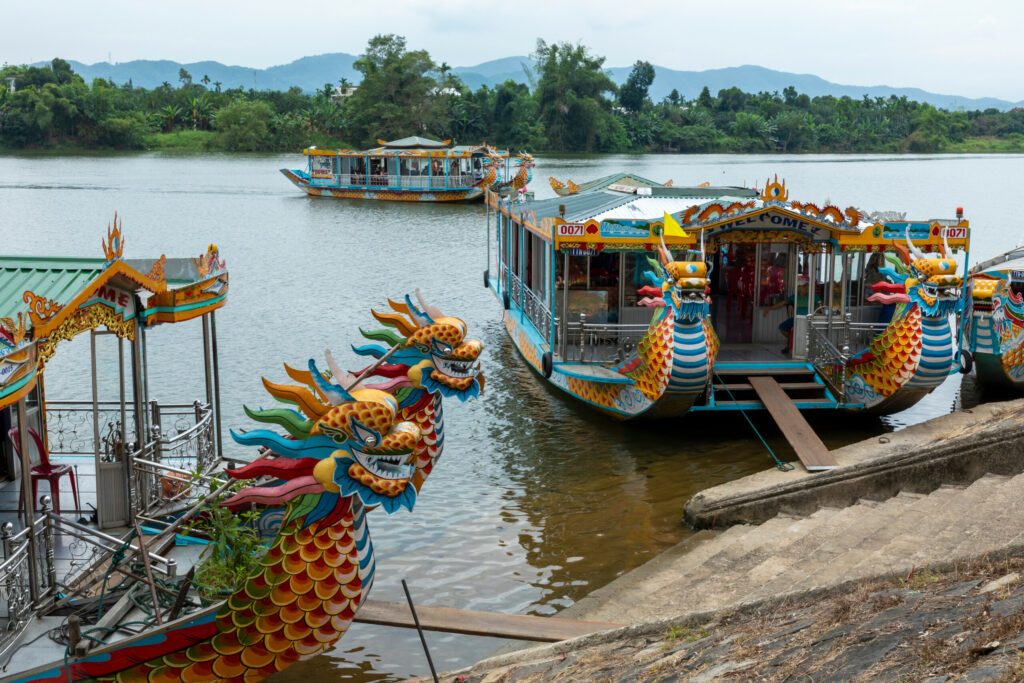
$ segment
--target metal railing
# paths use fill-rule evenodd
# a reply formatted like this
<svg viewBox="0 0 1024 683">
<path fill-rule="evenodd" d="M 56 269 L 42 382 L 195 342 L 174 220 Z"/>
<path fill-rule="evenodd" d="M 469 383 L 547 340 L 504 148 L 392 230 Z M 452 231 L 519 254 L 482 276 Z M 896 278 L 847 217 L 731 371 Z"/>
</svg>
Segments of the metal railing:
<svg viewBox="0 0 1024 683">
<path fill-rule="evenodd" d="M 883 332 L 887 327 L 889 323 L 867 322 L 853 322 L 849 313 L 841 318 L 837 316 L 811 316 L 810 321 L 810 327 L 819 331 L 840 351 L 847 355 L 867 348 L 873 339 Z"/>
<path fill-rule="evenodd" d="M 523 290 L 523 286 L 519 276 L 513 273 L 509 277 L 509 287 L 510 301 L 522 307 Z"/>
<path fill-rule="evenodd" d="M 561 349 L 562 360 L 569 362 L 590 363 L 612 365 L 626 360 L 634 351 L 649 329 L 649 324 L 587 323 L 585 314 L 581 314 L 578 322 L 567 322 L 565 326 L 565 339 L 556 341 L 556 346 Z"/>
<path fill-rule="evenodd" d="M 807 353 L 807 358 L 836 395 L 837 400 L 841 405 L 845 400 L 845 378 L 847 362 L 849 358 L 848 345 L 844 345 L 845 352 L 836 346 L 830 338 L 828 330 L 817 327 L 812 323 L 808 326 Z"/>
<path fill-rule="evenodd" d="M 15 534 L 13 524 L 7 522 L 0 530 L 3 548 L 3 561 L 0 565 L 0 663 L 6 664 L 17 646 L 33 615 L 32 576 L 30 569 L 31 555 L 27 529 Z"/>
<path fill-rule="evenodd" d="M 530 289 L 525 287 L 521 287 L 522 297 L 521 307 L 526 317 L 540 334 L 545 341 L 550 342 L 551 311 L 541 298 Z"/>
<path fill-rule="evenodd" d="M 441 175 L 427 175 L 353 174 L 341 174 L 328 179 L 316 179 L 312 184 L 316 186 L 337 184 L 342 186 L 359 187 L 385 187 L 426 190 L 439 189 L 466 189 L 476 186 L 480 180 L 481 176 L 473 173 L 460 173 L 447 176 Z"/>
<path fill-rule="evenodd" d="M 103 446 L 112 442 L 132 443 L 137 441 L 134 406 L 130 402 L 123 405 L 117 401 L 98 401 L 95 412 L 92 401 L 58 401 L 46 401 L 46 427 L 50 455 L 95 455 L 97 443 L 103 452 Z M 183 433 L 193 431 L 198 424 L 206 419 L 210 407 L 197 401 L 191 404 L 161 404 L 156 401 L 150 401 L 150 423 L 160 428 L 162 436 L 167 440 L 173 440 Z"/>
<path fill-rule="evenodd" d="M 200 492 L 195 484 L 196 479 L 209 479 L 205 476 L 217 462 L 215 443 L 213 413 L 209 407 L 197 401 L 194 406 L 195 424 L 171 437 L 164 437 L 159 424 L 154 425 L 152 439 L 131 454 L 131 487 L 133 508 L 136 514 L 147 515 L 167 506 L 195 503 L 206 492 Z"/>
</svg>

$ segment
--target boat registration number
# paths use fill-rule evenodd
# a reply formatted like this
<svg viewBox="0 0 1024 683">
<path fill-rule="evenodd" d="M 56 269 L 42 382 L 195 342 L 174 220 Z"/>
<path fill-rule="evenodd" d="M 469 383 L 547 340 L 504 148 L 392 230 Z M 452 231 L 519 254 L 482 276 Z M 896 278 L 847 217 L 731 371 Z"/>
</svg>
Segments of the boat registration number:
<svg viewBox="0 0 1024 683">
<path fill-rule="evenodd" d="M 564 223 L 557 226 L 557 235 L 560 237 L 581 237 L 585 235 L 585 224 L 581 223 Z"/>
<path fill-rule="evenodd" d="M 1010 281 L 1014 283 L 1024 283 L 1024 270 L 1010 270 Z"/>
<path fill-rule="evenodd" d="M 942 236 L 947 239 L 965 239 L 967 236 L 967 227 L 944 227 L 942 230 Z"/>
</svg>

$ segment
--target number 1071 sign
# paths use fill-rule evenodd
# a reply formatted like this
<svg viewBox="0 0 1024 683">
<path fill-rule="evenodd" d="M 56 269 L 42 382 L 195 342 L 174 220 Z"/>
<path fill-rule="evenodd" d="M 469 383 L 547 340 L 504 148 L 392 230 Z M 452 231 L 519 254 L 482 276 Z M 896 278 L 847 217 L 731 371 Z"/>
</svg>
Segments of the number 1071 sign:
<svg viewBox="0 0 1024 683">
<path fill-rule="evenodd" d="M 944 227 L 941 231 L 941 236 L 947 239 L 965 239 L 967 236 L 967 227 Z"/>
</svg>

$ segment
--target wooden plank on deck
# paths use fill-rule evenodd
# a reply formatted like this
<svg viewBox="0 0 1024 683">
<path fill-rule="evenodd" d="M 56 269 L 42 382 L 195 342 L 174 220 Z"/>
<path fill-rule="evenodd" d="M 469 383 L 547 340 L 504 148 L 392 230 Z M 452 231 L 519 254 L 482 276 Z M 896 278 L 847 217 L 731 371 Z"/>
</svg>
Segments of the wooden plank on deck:
<svg viewBox="0 0 1024 683">
<path fill-rule="evenodd" d="M 541 642 L 558 642 L 600 631 L 623 627 L 619 624 L 573 620 L 559 618 L 474 611 L 443 607 L 416 605 L 416 611 L 423 630 Z M 368 600 L 360 608 L 355 617 L 356 622 L 405 628 L 416 628 L 408 604 Z"/>
<path fill-rule="evenodd" d="M 801 414 L 791 399 L 774 378 L 765 376 L 751 376 L 749 381 L 763 404 L 795 451 L 805 468 L 809 471 L 827 470 L 836 468 L 838 464 L 821 440 Z"/>
</svg>

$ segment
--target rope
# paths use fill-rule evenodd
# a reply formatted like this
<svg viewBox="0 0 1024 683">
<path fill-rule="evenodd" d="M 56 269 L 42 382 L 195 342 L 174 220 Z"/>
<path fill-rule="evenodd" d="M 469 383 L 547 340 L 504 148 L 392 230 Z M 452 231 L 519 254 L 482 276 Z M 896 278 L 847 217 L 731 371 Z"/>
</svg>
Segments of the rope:
<svg viewBox="0 0 1024 683">
<path fill-rule="evenodd" d="M 739 411 L 767 451 L 775 463 L 775 467 L 781 471 L 790 471 L 794 470 L 794 466 L 790 463 L 781 460 L 767 442 L 759 430 L 745 410 L 741 409 Z M 723 383 L 722 385 L 732 401 L 737 401 L 728 385 Z M 720 381 L 720 377 L 717 373 L 713 373 L 714 380 Z"/>
</svg>

